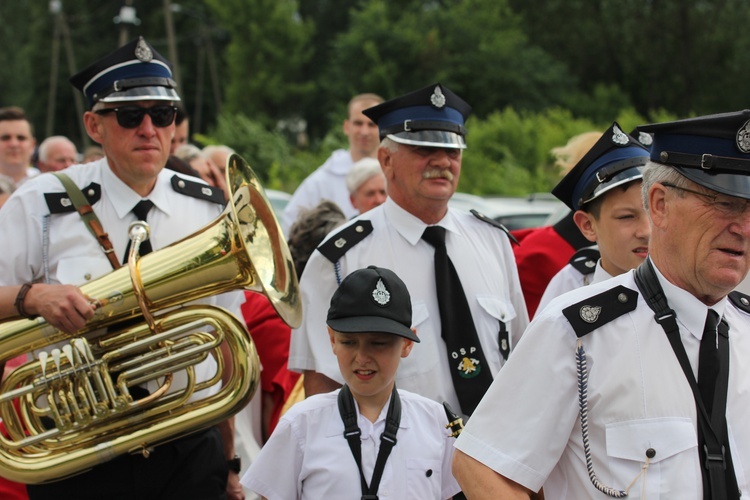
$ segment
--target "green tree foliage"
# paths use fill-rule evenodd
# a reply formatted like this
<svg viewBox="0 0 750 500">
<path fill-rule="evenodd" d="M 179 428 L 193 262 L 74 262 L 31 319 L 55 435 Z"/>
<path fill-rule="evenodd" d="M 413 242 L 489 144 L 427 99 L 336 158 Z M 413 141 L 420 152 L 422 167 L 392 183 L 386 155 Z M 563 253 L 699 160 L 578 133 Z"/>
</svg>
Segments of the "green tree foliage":
<svg viewBox="0 0 750 500">
<path fill-rule="evenodd" d="M 476 115 L 485 116 L 495 110 L 511 105 L 526 109 L 539 109 L 561 103 L 565 94 L 573 90 L 565 68 L 540 49 L 529 44 L 520 27 L 520 21 L 509 8 L 505 0 L 470 0 L 418 1 L 372 0 L 351 13 L 350 28 L 336 38 L 330 65 L 323 76 L 327 86 L 335 88 L 342 101 L 357 92 L 372 91 L 389 98 L 440 81 L 472 103 Z"/>
<path fill-rule="evenodd" d="M 511 0 L 511 5 L 524 19 L 524 31 L 533 43 L 543 48 L 568 67 L 577 78 L 579 89 L 589 95 L 599 84 L 617 88 L 643 115 L 657 108 L 664 108 L 682 116 L 740 109 L 747 106 L 743 93 L 745 81 L 750 77 L 747 20 L 750 15 L 750 3 L 740 0 L 695 0 L 671 1 L 629 0 L 614 2 L 607 0 Z"/>
<path fill-rule="evenodd" d="M 279 119 L 300 116 L 299 102 L 306 96 L 315 92 L 314 82 L 302 78 L 302 70 L 311 53 L 309 42 L 312 26 L 297 15 L 297 3 L 293 0 L 206 0 L 225 29 L 231 33 L 231 40 L 226 49 L 226 57 L 229 80 L 226 89 L 225 109 L 230 113 L 243 113 L 260 121 L 270 128 L 274 127 Z"/>
</svg>

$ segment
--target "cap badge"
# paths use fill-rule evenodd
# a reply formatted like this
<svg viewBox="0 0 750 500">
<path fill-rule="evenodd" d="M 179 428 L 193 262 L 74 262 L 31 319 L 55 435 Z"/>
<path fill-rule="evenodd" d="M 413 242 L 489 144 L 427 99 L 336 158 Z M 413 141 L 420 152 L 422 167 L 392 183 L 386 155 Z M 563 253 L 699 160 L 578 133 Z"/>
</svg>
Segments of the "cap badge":
<svg viewBox="0 0 750 500">
<path fill-rule="evenodd" d="M 601 306 L 590 306 L 586 305 L 580 308 L 579 314 L 582 320 L 586 322 L 591 324 L 595 323 L 598 319 L 602 309 Z"/>
<path fill-rule="evenodd" d="M 150 62 L 153 58 L 153 53 L 146 43 L 143 37 L 139 37 L 135 50 L 135 57 L 142 62 Z"/>
<path fill-rule="evenodd" d="M 375 288 L 372 293 L 372 296 L 375 302 L 382 306 L 387 305 L 390 301 L 390 293 L 389 293 L 381 279 L 379 279 L 377 283 Z"/>
<path fill-rule="evenodd" d="M 638 138 L 639 142 L 645 146 L 651 146 L 653 142 L 653 138 L 651 134 L 644 132 L 639 132 L 639 136 Z"/>
<path fill-rule="evenodd" d="M 620 128 L 615 125 L 613 128 L 612 142 L 619 145 L 626 145 L 630 142 L 627 135 Z"/>
<path fill-rule="evenodd" d="M 737 146 L 740 151 L 744 153 L 750 153 L 750 120 L 749 120 L 738 130 L 736 140 Z"/>
<path fill-rule="evenodd" d="M 437 108 L 441 108 L 445 106 L 446 102 L 446 99 L 439 86 L 436 86 L 433 93 L 430 98 L 431 104 Z"/>
</svg>

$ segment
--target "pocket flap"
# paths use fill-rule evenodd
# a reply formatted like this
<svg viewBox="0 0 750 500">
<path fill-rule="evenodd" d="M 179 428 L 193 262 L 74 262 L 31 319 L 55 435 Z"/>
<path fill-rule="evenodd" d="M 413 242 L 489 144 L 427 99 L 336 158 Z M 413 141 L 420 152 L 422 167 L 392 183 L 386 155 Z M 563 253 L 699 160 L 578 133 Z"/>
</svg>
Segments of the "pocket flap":
<svg viewBox="0 0 750 500">
<path fill-rule="evenodd" d="M 697 446 L 697 435 L 691 420 L 686 418 L 660 418 L 620 422 L 606 425 L 606 440 L 607 454 L 612 457 L 641 462 L 645 462 L 647 450 L 653 450 L 654 455 L 649 461 L 657 462 Z"/>
<path fill-rule="evenodd" d="M 429 315 L 426 304 L 420 301 L 412 301 L 412 327 L 416 327 L 428 319 Z"/>
<path fill-rule="evenodd" d="M 500 321 L 507 323 L 516 317 L 516 313 L 512 303 L 497 296 L 481 295 L 477 296 L 477 300 L 482 308 L 489 314 Z"/>
</svg>

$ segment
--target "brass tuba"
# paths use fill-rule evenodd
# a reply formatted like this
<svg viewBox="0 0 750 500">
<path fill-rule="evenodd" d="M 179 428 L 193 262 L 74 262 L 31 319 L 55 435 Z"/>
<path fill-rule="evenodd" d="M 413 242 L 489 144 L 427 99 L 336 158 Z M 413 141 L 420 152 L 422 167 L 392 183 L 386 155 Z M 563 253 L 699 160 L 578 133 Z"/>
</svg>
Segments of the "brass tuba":
<svg viewBox="0 0 750 500">
<path fill-rule="evenodd" d="M 285 239 L 264 192 L 252 170 L 239 155 L 231 155 L 227 167 L 229 201 L 222 215 L 189 237 L 137 259 L 139 238 L 135 238 L 128 265 L 80 287 L 82 292 L 98 304 L 95 318 L 74 336 L 58 331 L 42 320 L 14 320 L 0 324 L 0 361 L 4 362 L 19 355 L 42 349 L 39 358 L 15 369 L 0 386 L 0 414 L 9 434 L 0 438 L 0 475 L 20 483 L 35 484 L 70 476 L 126 453 L 149 453 L 153 446 L 213 425 L 239 412 L 249 401 L 259 382 L 259 360 L 243 322 L 219 307 L 183 304 L 194 300 L 241 288 L 265 294 L 284 321 L 292 327 L 299 326 L 301 315 L 297 278 Z M 217 371 L 207 381 L 196 380 L 194 367 L 213 355 Z M 225 341 L 231 352 L 231 378 L 222 382 L 223 360 L 218 347 Z M 135 386 L 157 387 L 148 395 L 131 394 Z"/>
</svg>

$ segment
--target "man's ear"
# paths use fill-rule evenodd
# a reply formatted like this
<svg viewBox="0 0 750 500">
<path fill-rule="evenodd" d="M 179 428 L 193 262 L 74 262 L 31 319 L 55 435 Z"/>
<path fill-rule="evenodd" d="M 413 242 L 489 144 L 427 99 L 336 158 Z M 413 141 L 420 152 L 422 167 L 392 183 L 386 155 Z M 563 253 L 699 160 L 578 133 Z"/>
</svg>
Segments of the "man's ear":
<svg viewBox="0 0 750 500">
<path fill-rule="evenodd" d="M 596 227 L 593 215 L 582 210 L 577 210 L 573 216 L 573 220 L 585 238 L 592 242 L 596 242 L 597 240 Z"/>
<path fill-rule="evenodd" d="M 648 192 L 649 209 L 648 210 L 650 217 L 654 227 L 662 227 L 666 223 L 669 212 L 669 204 L 666 198 L 667 189 L 662 183 L 655 183 L 650 188 Z"/>
<path fill-rule="evenodd" d="M 393 153 L 385 147 L 379 147 L 377 153 L 377 157 L 387 181 L 391 180 L 393 177 L 393 172 L 392 157 Z"/>
<path fill-rule="evenodd" d="M 91 111 L 84 112 L 83 120 L 87 133 L 92 140 L 98 144 L 102 144 L 101 122 L 98 115 Z"/>
</svg>

